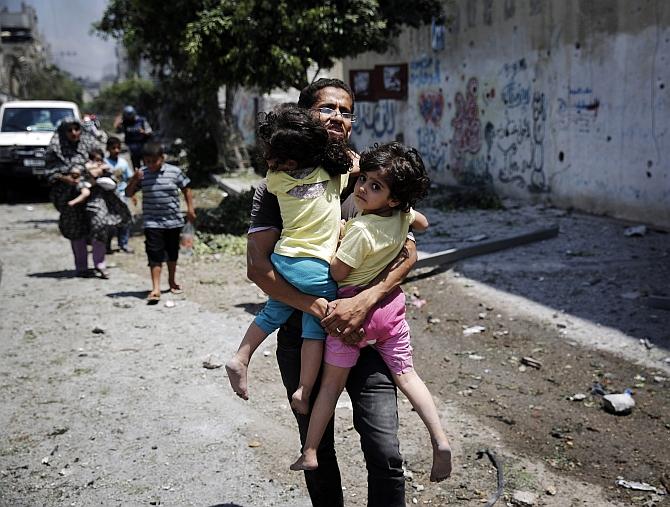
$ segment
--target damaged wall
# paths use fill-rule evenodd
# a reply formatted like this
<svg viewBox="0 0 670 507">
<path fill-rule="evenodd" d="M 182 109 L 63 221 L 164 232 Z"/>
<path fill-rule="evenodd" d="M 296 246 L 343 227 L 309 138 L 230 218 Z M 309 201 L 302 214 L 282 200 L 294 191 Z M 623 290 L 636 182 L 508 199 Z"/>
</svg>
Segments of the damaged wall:
<svg viewBox="0 0 670 507">
<path fill-rule="evenodd" d="M 352 141 L 359 150 L 376 142 L 399 139 L 419 149 L 435 181 L 451 184 L 490 183 L 500 194 L 670 227 L 670 155 L 669 140 L 670 112 L 668 90 L 670 83 L 670 1 L 656 0 L 456 0 L 452 9 L 453 23 L 445 27 L 435 25 L 404 32 L 397 41 L 396 49 L 383 55 L 371 53 L 343 61 L 345 80 L 351 70 L 371 69 L 380 64 L 408 64 L 406 99 L 376 99 L 357 102 Z"/>
</svg>

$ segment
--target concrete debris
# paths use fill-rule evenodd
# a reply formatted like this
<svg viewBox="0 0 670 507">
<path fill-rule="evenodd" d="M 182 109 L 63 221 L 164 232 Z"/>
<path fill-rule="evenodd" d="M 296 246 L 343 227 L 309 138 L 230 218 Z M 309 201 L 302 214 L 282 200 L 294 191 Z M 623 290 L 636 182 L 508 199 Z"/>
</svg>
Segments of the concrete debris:
<svg viewBox="0 0 670 507">
<path fill-rule="evenodd" d="M 526 507 L 534 506 L 537 502 L 537 495 L 534 493 L 526 491 L 520 491 L 518 490 L 513 492 L 511 501 L 515 505 Z"/>
<path fill-rule="evenodd" d="M 582 393 L 577 393 L 572 396 L 568 397 L 568 400 L 573 401 L 581 401 L 587 398 L 587 395 Z"/>
<path fill-rule="evenodd" d="M 211 356 L 205 360 L 203 361 L 202 366 L 206 369 L 216 369 L 220 368 L 224 365 L 223 364 L 215 361 L 212 361 Z"/>
<path fill-rule="evenodd" d="M 653 492 L 660 495 L 664 495 L 668 493 L 664 489 L 660 489 L 653 486 L 647 483 L 643 482 L 628 481 L 623 479 L 622 477 L 619 477 L 616 482 L 617 485 L 624 488 L 639 491 L 646 491 Z"/>
<path fill-rule="evenodd" d="M 648 338 L 642 338 L 644 339 L 640 339 L 640 343 L 648 350 L 651 350 L 654 346 Z"/>
<path fill-rule="evenodd" d="M 545 492 L 547 495 L 554 496 L 557 494 L 557 490 L 555 486 L 551 485 L 549 485 L 545 488 Z"/>
<path fill-rule="evenodd" d="M 631 412 L 635 405 L 635 401 L 629 393 L 622 393 L 620 394 L 610 394 L 603 396 L 603 406 L 606 411 L 619 415 L 625 415 Z"/>
<path fill-rule="evenodd" d="M 542 365 L 543 364 L 539 361 L 531 357 L 522 357 L 520 361 L 522 364 L 536 369 L 541 369 Z"/>
<path fill-rule="evenodd" d="M 474 334 L 478 334 L 483 332 L 487 329 L 483 326 L 478 325 L 474 326 L 468 327 L 463 330 L 463 335 L 465 336 L 469 336 Z"/>
<path fill-rule="evenodd" d="M 92 333 L 97 334 L 105 334 L 105 329 L 102 328 L 98 326 L 97 326 L 92 329 Z"/>
<path fill-rule="evenodd" d="M 624 236 L 629 237 L 640 237 L 646 235 L 647 231 L 647 227 L 644 225 L 640 225 L 636 226 L 630 227 L 624 230 Z"/>
</svg>

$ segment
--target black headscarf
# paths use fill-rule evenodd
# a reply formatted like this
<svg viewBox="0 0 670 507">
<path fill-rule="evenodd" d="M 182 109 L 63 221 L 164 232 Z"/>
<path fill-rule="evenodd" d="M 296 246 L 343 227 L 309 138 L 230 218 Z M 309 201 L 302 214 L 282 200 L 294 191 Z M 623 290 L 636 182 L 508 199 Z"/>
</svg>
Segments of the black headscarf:
<svg viewBox="0 0 670 507">
<path fill-rule="evenodd" d="M 46 154 L 47 167 L 51 170 L 52 175 L 59 173 L 67 173 L 75 166 L 84 166 L 89 158 L 89 153 L 91 149 L 100 147 L 99 143 L 91 132 L 83 127 L 81 121 L 73 117 L 67 117 L 62 119 L 49 143 Z M 73 125 L 79 125 L 81 129 L 81 134 L 79 140 L 75 142 L 71 141 L 67 136 L 67 129 Z"/>
</svg>

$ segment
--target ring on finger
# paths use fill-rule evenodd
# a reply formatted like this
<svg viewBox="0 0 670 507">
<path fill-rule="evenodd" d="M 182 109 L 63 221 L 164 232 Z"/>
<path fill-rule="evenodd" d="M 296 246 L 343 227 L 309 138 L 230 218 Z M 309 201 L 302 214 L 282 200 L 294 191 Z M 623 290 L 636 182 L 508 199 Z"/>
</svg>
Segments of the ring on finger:
<svg viewBox="0 0 670 507">
<path fill-rule="evenodd" d="M 342 333 L 342 331 L 338 328 L 340 327 L 336 327 L 336 332 L 338 333 Z"/>
</svg>

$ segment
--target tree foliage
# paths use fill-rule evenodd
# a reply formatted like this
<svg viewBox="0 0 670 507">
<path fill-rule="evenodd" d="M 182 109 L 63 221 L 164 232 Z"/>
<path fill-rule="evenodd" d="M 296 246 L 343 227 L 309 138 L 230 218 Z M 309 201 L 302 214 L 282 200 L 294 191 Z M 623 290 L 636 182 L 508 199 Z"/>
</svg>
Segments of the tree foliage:
<svg viewBox="0 0 670 507">
<path fill-rule="evenodd" d="M 54 65 L 43 67 L 37 67 L 31 68 L 27 77 L 23 98 L 30 100 L 63 100 L 70 101 L 81 104 L 83 91 L 82 86 L 69 75 Z"/>
<path fill-rule="evenodd" d="M 158 118 L 160 103 L 160 95 L 156 86 L 149 80 L 134 78 L 111 85 L 101 90 L 98 96 L 85 106 L 85 110 L 110 119 L 119 113 L 125 105 L 132 105 L 146 117 L 151 125 L 155 128 L 158 123 Z M 104 125 L 108 130 L 110 125 Z"/>
<path fill-rule="evenodd" d="M 122 39 L 132 55 L 144 57 L 153 64 L 161 81 L 165 101 L 193 127 L 178 133 L 187 142 L 200 143 L 200 156 L 193 152 L 193 162 L 198 165 L 222 162 L 221 119 L 215 95 L 222 85 L 255 87 L 267 92 L 274 88 L 302 87 L 307 84 L 307 71 L 313 66 L 323 69 L 332 67 L 336 60 L 370 51 L 384 52 L 403 26 L 418 26 L 442 14 L 442 2 L 437 0 L 172 0 L 109 0 L 107 8 L 96 28 L 102 35 Z"/>
</svg>

